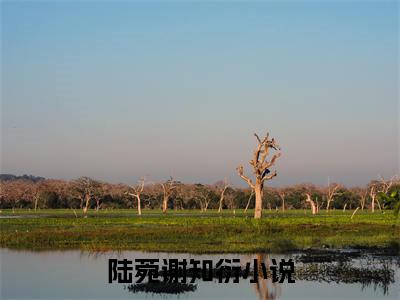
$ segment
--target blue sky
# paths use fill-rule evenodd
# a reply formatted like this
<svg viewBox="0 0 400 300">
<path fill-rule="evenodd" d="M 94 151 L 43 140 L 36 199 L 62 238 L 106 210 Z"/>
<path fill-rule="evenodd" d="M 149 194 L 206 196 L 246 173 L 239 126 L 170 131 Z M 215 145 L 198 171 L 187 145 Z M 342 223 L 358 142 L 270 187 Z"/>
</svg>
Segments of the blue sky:
<svg viewBox="0 0 400 300">
<path fill-rule="evenodd" d="M 399 7 L 398 1 L 218 2 L 60 1 L 49 2 L 31 1 L 2 1 L 1 70 L 1 173 L 27 173 L 56 178 L 73 178 L 84 175 L 108 181 L 134 183 L 142 174 L 156 181 L 173 175 L 182 181 L 211 183 L 226 176 L 233 184 L 242 184 L 234 170 L 239 163 L 247 166 L 255 143 L 253 132 L 261 134 L 269 130 L 282 146 L 283 155 L 277 166 L 279 176 L 270 184 L 279 185 L 306 182 L 325 184 L 328 176 L 333 180 L 350 185 L 363 184 L 380 175 L 389 176 L 399 172 L 399 53 L 398 23 Z"/>
</svg>

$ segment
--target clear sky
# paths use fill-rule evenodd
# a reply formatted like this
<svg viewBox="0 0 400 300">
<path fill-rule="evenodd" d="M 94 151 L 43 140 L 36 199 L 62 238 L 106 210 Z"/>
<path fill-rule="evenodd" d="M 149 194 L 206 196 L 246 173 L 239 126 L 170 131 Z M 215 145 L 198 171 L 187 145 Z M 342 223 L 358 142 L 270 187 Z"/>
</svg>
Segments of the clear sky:
<svg viewBox="0 0 400 300">
<path fill-rule="evenodd" d="M 162 180 L 171 174 L 181 181 L 210 183 L 225 177 L 238 186 L 242 182 L 234 170 L 238 164 L 248 165 L 255 143 L 254 132 L 261 134 L 269 130 L 282 146 L 283 155 L 277 164 L 278 176 L 270 184 L 279 185 L 306 182 L 325 184 L 328 178 L 349 185 L 364 184 L 380 175 L 389 176 L 399 172 L 399 2 L 393 1 L 190 2 L 78 1 L 1 1 L 1 172 L 70 179 L 84 175 L 107 181 L 133 183 L 144 174 L 152 180 Z"/>
</svg>

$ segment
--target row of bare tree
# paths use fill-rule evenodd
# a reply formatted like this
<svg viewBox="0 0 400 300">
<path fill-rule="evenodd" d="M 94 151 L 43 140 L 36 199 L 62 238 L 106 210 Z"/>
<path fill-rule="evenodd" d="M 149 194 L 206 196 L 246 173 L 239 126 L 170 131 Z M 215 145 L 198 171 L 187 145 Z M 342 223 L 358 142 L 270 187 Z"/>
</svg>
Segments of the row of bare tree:
<svg viewBox="0 0 400 300">
<path fill-rule="evenodd" d="M 97 210 L 108 208 L 136 208 L 140 215 L 143 207 L 147 209 L 161 208 L 165 212 L 169 209 L 199 209 L 204 212 L 209 208 L 216 209 L 220 212 L 224 209 L 246 209 L 255 207 L 255 195 L 254 190 L 234 187 L 228 184 L 226 180 L 218 182 L 212 185 L 194 184 L 184 184 L 172 178 L 160 183 L 151 182 L 143 178 L 134 186 L 106 183 L 86 177 L 82 177 L 75 180 L 68 181 L 48 179 L 35 182 L 27 180 L 14 180 L 0 181 L 0 208 L 29 208 L 33 209 L 46 208 L 67 208 L 82 209 L 85 215 L 90 208 Z M 389 193 L 389 191 L 400 188 L 399 180 L 395 178 L 388 180 L 381 179 L 370 182 L 367 186 L 347 188 L 341 185 L 333 183 L 325 187 L 321 187 L 310 184 L 303 184 L 277 188 L 271 187 L 264 191 L 262 208 L 280 210 L 307 208 L 309 204 L 315 214 L 322 208 L 328 211 L 332 209 L 354 209 L 358 207 L 362 210 L 367 208 L 373 210 L 383 208 L 377 196 L 379 192 Z"/>
<path fill-rule="evenodd" d="M 161 207 L 164 214 L 169 208 L 180 209 L 200 208 L 204 213 L 209 207 L 217 208 L 219 213 L 225 208 L 233 209 L 254 207 L 254 218 L 261 218 L 263 208 L 275 209 L 284 211 L 288 208 L 304 208 L 309 204 L 313 214 L 317 214 L 324 205 L 327 211 L 333 208 L 346 210 L 346 208 L 363 210 L 367 205 L 374 213 L 376 204 L 381 211 L 382 206 L 377 195 L 381 193 L 388 194 L 392 188 L 399 189 L 400 185 L 398 177 L 394 177 L 389 180 L 382 179 L 371 182 L 367 187 L 347 188 L 338 184 L 331 184 L 328 179 L 328 187 L 319 187 L 309 184 L 305 184 L 281 188 L 270 188 L 264 191 L 264 183 L 277 176 L 277 172 L 270 170 L 281 156 L 281 149 L 274 138 L 267 133 L 263 140 L 256 134 L 257 143 L 252 159 L 249 163 L 254 175 L 252 179 L 244 174 L 244 168 L 241 164 L 237 169 L 238 175 L 249 185 L 248 189 L 237 188 L 230 186 L 226 180 L 220 181 L 213 185 L 193 184 L 184 184 L 171 177 L 164 182 L 156 183 L 147 181 L 143 176 L 136 186 L 129 186 L 122 184 L 111 184 L 85 177 L 70 181 L 50 180 L 29 180 L 30 176 L 15 180 L 0 180 L 0 208 L 30 207 L 36 210 L 41 207 L 52 208 L 62 207 L 81 208 L 86 217 L 89 208 L 99 209 L 113 207 L 136 207 L 139 215 L 142 215 L 142 207 L 151 208 Z M 8 178 L 13 178 L 11 174 Z"/>
</svg>

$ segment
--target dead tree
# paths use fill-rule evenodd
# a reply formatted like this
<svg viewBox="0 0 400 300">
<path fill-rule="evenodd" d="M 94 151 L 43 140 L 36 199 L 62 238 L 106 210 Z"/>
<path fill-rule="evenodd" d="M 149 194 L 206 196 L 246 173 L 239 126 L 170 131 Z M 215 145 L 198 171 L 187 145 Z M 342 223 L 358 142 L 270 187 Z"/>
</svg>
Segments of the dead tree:
<svg viewBox="0 0 400 300">
<path fill-rule="evenodd" d="M 206 212 L 210 203 L 212 199 L 212 193 L 210 188 L 205 186 L 201 184 L 195 184 L 194 187 L 194 191 L 193 189 L 194 194 L 193 196 L 191 195 L 193 197 L 197 199 L 200 206 L 201 212 Z"/>
<path fill-rule="evenodd" d="M 97 213 L 102 206 L 101 200 L 105 197 L 104 196 L 110 193 L 110 184 L 102 183 L 100 183 L 96 191 L 93 196 L 96 202 L 96 211 Z"/>
<path fill-rule="evenodd" d="M 360 208 L 361 207 L 357 207 L 353 212 L 351 216 L 351 218 L 352 220 L 354 216 Z"/>
<path fill-rule="evenodd" d="M 224 200 L 225 196 L 225 192 L 229 186 L 228 182 L 227 181 L 225 177 L 225 181 L 224 179 L 223 183 L 220 188 L 220 195 L 219 206 L 218 213 L 221 213 Z"/>
<path fill-rule="evenodd" d="M 355 188 L 355 193 L 357 193 L 359 195 L 360 199 L 360 204 L 359 208 L 363 211 L 365 206 L 367 197 L 369 192 L 367 188 L 357 188 L 356 190 Z"/>
<path fill-rule="evenodd" d="M 316 206 L 316 213 L 318 214 L 320 210 L 320 208 L 322 205 L 322 203 L 320 204 L 319 205 L 318 198 L 317 196 L 315 200 L 316 204 L 315 202 Z"/>
<path fill-rule="evenodd" d="M 327 201 L 326 211 L 328 212 L 330 207 L 331 202 L 333 201 L 335 196 L 340 195 L 337 191 L 340 186 L 337 184 L 331 185 L 329 179 L 328 180 L 328 185 L 326 193 Z"/>
<path fill-rule="evenodd" d="M 379 187 L 378 184 L 372 184 L 370 188 L 369 194 L 371 199 L 371 211 L 374 212 L 375 210 L 375 201 L 378 205 L 378 207 L 381 212 L 382 210 L 378 197 L 378 193 L 382 192 L 385 188 L 386 187 Z"/>
<path fill-rule="evenodd" d="M 381 180 L 381 186 L 379 192 L 381 192 L 385 194 L 388 194 L 389 191 L 395 181 L 396 181 L 397 177 L 395 174 L 390 180 L 386 181 L 383 176 L 380 176 Z"/>
<path fill-rule="evenodd" d="M 317 212 L 317 207 L 313 200 L 311 198 L 310 194 L 307 193 L 306 195 L 307 197 L 306 202 L 310 203 L 311 207 L 312 214 L 315 215 Z"/>
<path fill-rule="evenodd" d="M 271 179 L 277 175 L 277 171 L 270 172 L 269 168 L 273 166 L 278 158 L 281 156 L 281 152 L 276 152 L 268 162 L 267 158 L 271 148 L 276 151 L 280 150 L 280 146 L 276 143 L 275 138 L 269 139 L 269 132 L 266 136 L 262 141 L 256 133 L 255 136 L 258 142 L 258 145 L 254 152 L 253 159 L 249 162 L 253 169 L 253 173 L 255 177 L 255 183 L 248 177 L 244 174 L 244 170 L 241 164 L 237 169 L 239 176 L 254 190 L 255 196 L 255 211 L 254 218 L 259 219 L 262 215 L 262 201 L 264 182 Z"/>
<path fill-rule="evenodd" d="M 285 212 L 285 196 L 286 196 L 284 192 L 280 192 L 278 193 L 280 198 L 281 198 L 282 204 L 282 212 Z"/>
<path fill-rule="evenodd" d="M 369 195 L 370 193 L 371 203 L 371 211 L 374 212 L 375 210 L 375 202 L 377 194 L 376 187 L 377 186 L 373 185 L 370 188 Z"/>
<path fill-rule="evenodd" d="M 90 202 L 91 200 L 97 192 L 99 188 L 100 184 L 101 183 L 88 177 L 82 177 L 75 180 L 72 184 L 72 189 L 77 198 L 79 198 L 81 203 L 80 207 L 82 208 L 84 217 L 86 218 L 87 216 L 88 210 L 90 206 Z"/>
<path fill-rule="evenodd" d="M 250 204 L 250 202 L 254 194 L 254 189 L 251 189 L 251 192 L 247 203 L 244 211 L 246 213 Z"/>
<path fill-rule="evenodd" d="M 381 212 L 382 210 L 379 200 L 377 196 L 380 192 L 381 193 L 387 194 L 397 177 L 398 176 L 393 176 L 389 181 L 385 181 L 385 179 L 381 176 L 380 175 L 381 181 L 373 181 L 370 186 L 369 193 L 371 200 L 371 211 L 374 212 L 375 210 L 375 202 L 377 203 L 380 210 Z"/>
<path fill-rule="evenodd" d="M 162 209 L 163 213 L 166 213 L 168 206 L 168 201 L 174 189 L 175 191 L 176 186 L 174 182 L 173 178 L 171 175 L 170 179 L 163 183 L 161 183 L 161 184 L 163 191 L 163 202 Z"/>
<path fill-rule="evenodd" d="M 128 196 L 129 195 L 136 198 L 138 203 L 138 215 L 140 215 L 142 214 L 141 209 L 141 194 L 143 191 L 144 190 L 145 178 L 141 178 L 138 185 L 134 187 L 132 187 L 132 190 L 135 192 L 128 192 Z"/>
</svg>

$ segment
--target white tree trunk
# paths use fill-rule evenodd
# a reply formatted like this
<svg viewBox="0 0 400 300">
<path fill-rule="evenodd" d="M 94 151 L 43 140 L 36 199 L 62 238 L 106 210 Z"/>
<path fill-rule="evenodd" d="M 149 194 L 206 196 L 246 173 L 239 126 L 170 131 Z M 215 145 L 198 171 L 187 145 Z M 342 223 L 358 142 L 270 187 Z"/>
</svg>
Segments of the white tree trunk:
<svg viewBox="0 0 400 300">
<path fill-rule="evenodd" d="M 90 200 L 90 196 L 91 195 L 87 194 L 85 196 L 85 205 L 83 209 L 83 213 L 85 218 L 87 218 L 87 214 L 89 206 Z"/>
<path fill-rule="evenodd" d="M 262 205 L 263 187 L 263 183 L 259 181 L 257 181 L 254 188 L 255 194 L 255 209 L 254 218 L 256 219 L 260 219 L 262 216 Z"/>
<path fill-rule="evenodd" d="M 162 212 L 165 213 L 166 213 L 168 205 L 168 197 L 164 195 L 163 199 L 163 203 Z"/>
<path fill-rule="evenodd" d="M 138 206 L 138 215 L 141 215 L 142 214 L 141 209 L 141 200 L 139 195 L 137 196 Z"/>
<path fill-rule="evenodd" d="M 313 215 L 315 215 L 317 213 L 317 209 L 315 204 L 313 200 L 312 200 L 310 195 L 308 193 L 307 196 L 306 202 L 309 202 L 311 206 L 311 210 Z"/>
<path fill-rule="evenodd" d="M 371 201 L 372 201 L 371 204 L 371 209 L 373 213 L 375 209 L 375 196 L 370 197 L 372 198 Z"/>
</svg>

